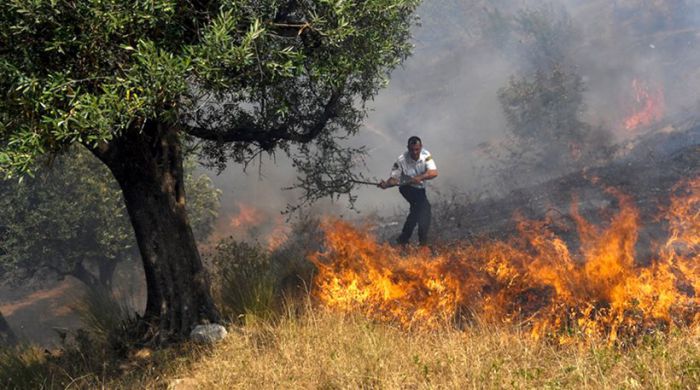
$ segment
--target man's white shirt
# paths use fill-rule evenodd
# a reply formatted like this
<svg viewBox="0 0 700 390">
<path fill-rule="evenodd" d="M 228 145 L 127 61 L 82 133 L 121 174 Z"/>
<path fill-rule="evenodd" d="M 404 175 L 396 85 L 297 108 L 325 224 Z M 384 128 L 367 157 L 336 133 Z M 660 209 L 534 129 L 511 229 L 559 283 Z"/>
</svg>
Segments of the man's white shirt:
<svg viewBox="0 0 700 390">
<path fill-rule="evenodd" d="M 420 154 L 418 160 L 413 160 L 410 156 L 409 152 L 407 151 L 400 155 L 392 167 L 390 178 L 398 179 L 400 184 L 406 183 L 413 177 L 424 174 L 428 170 L 433 170 L 437 169 L 436 165 L 429 151 L 425 149 L 422 149 Z M 421 184 L 411 184 L 412 187 L 419 188 L 425 188 L 425 182 L 421 182 Z"/>
</svg>

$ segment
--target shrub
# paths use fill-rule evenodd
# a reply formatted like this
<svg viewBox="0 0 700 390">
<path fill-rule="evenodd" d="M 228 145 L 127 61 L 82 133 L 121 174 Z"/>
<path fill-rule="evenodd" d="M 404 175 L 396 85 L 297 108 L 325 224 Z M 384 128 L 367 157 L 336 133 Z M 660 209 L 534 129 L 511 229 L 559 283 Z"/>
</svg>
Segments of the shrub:
<svg viewBox="0 0 700 390">
<path fill-rule="evenodd" d="M 117 300 L 111 292 L 101 288 L 90 288 L 73 308 L 80 318 L 84 328 L 78 331 L 75 339 L 78 349 L 88 348 L 93 349 L 107 349 L 111 352 L 122 354 L 129 350 L 134 342 L 133 336 L 137 320 L 137 315 L 126 302 Z"/>
<path fill-rule="evenodd" d="M 271 270 L 269 253 L 259 245 L 236 241 L 232 238 L 228 238 L 221 241 L 216 247 L 211 259 L 211 263 L 214 268 L 213 277 L 214 295 L 217 299 L 223 315 L 235 321 L 245 321 L 254 318 L 269 319 L 274 312 L 275 290 L 275 279 Z"/>
<path fill-rule="evenodd" d="M 291 304 L 301 300 L 308 294 L 315 268 L 306 256 L 320 247 L 322 237 L 319 219 L 311 217 L 302 217 L 294 223 L 286 241 L 278 248 L 271 252 L 257 243 L 238 241 L 230 237 L 220 241 L 211 253 L 205 256 L 205 263 L 210 268 L 214 296 L 224 316 L 236 322 L 245 322 L 255 318 L 268 320 Z"/>
<path fill-rule="evenodd" d="M 307 216 L 299 219 L 292 225 L 292 230 L 284 244 L 282 245 L 270 255 L 270 259 L 272 271 L 275 276 L 278 295 L 284 299 L 298 299 L 308 294 L 312 281 L 313 276 L 316 270 L 314 265 L 308 259 L 309 253 L 317 251 L 321 248 L 323 237 L 319 218 Z"/>
</svg>

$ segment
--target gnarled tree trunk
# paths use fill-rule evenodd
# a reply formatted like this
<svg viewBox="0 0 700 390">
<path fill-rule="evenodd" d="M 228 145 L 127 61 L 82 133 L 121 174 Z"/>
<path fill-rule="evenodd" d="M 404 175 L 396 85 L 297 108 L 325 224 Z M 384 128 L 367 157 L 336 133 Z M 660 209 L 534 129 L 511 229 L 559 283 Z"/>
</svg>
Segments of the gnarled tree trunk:
<svg viewBox="0 0 700 390">
<path fill-rule="evenodd" d="M 88 287 L 91 288 L 96 288 L 100 287 L 98 280 L 88 269 L 86 269 L 82 261 L 78 261 L 73 268 L 69 274 L 80 281 Z"/>
<path fill-rule="evenodd" d="M 117 262 L 115 259 L 99 258 L 93 260 L 97 268 L 97 275 L 95 275 L 89 270 L 85 266 L 83 262 L 77 262 L 69 274 L 77 279 L 91 289 L 99 289 L 105 292 L 112 293 L 112 280 L 117 266 Z"/>
<path fill-rule="evenodd" d="M 14 333 L 0 311 L 0 346 L 12 346 L 17 343 L 17 339 Z"/>
<path fill-rule="evenodd" d="M 131 129 L 108 143 L 92 150 L 111 170 L 121 187 L 140 251 L 144 268 L 147 286 L 147 302 L 143 320 L 148 326 L 144 335 L 160 343 L 184 339 L 196 324 L 211 322 L 218 322 L 220 317 L 213 304 L 206 275 L 186 213 L 181 143 L 176 131 L 160 123 L 147 121 L 140 130 Z"/>
<path fill-rule="evenodd" d="M 107 291 L 111 291 L 113 278 L 117 265 L 117 261 L 113 259 L 109 260 L 105 259 L 99 262 L 98 267 L 98 279 L 101 286 Z"/>
</svg>

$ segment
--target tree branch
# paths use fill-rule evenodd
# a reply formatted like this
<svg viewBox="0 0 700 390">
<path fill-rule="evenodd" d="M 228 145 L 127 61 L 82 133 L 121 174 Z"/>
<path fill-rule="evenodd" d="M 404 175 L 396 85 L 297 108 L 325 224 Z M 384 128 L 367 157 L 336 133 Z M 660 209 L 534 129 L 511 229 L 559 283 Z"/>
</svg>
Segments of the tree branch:
<svg viewBox="0 0 700 390">
<path fill-rule="evenodd" d="M 189 126 L 183 130 L 188 134 L 202 139 L 224 143 L 233 142 L 256 142 L 266 149 L 272 148 L 277 141 L 286 140 L 301 143 L 307 143 L 311 141 L 319 135 L 330 121 L 338 116 L 338 109 L 343 91 L 336 91 L 331 96 L 325 106 L 322 113 L 306 131 L 302 133 L 293 130 L 293 126 L 284 125 L 267 129 L 261 127 L 254 123 L 246 123 L 236 126 L 227 128 L 225 127 L 216 128 L 196 127 Z"/>
</svg>

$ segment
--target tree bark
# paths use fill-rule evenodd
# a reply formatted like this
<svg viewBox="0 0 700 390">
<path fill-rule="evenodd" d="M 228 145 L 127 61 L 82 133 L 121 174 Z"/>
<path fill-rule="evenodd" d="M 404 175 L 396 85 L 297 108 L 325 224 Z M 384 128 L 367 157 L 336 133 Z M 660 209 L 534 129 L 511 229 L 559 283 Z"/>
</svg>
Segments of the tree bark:
<svg viewBox="0 0 700 390">
<path fill-rule="evenodd" d="M 0 346 L 13 346 L 17 344 L 17 339 L 14 333 L 0 311 Z"/>
<path fill-rule="evenodd" d="M 106 291 L 111 291 L 112 285 L 112 281 L 113 277 L 117 264 L 117 259 L 105 259 L 99 262 L 98 267 L 99 272 L 98 277 L 100 285 L 106 289 Z"/>
<path fill-rule="evenodd" d="M 144 268 L 147 287 L 147 302 L 143 318 L 145 325 L 143 336 L 159 344 L 167 342 L 184 340 L 196 324 L 220 321 L 220 316 L 214 306 L 205 272 L 186 213 L 181 143 L 176 130 L 160 123 L 148 121 L 138 129 L 130 129 L 107 144 L 100 145 L 92 151 L 109 167 L 122 189 L 126 205 L 135 233 Z"/>
<path fill-rule="evenodd" d="M 69 274 L 80 281 L 88 287 L 92 289 L 99 289 L 105 292 L 112 293 L 112 279 L 118 262 L 114 259 L 104 258 L 98 258 L 100 259 L 93 260 L 97 268 L 97 275 L 86 268 L 83 262 L 78 262 L 74 267 Z"/>
<path fill-rule="evenodd" d="M 70 273 L 70 275 L 77 279 L 90 288 L 95 288 L 99 287 L 99 283 L 97 278 L 88 270 L 85 267 L 81 261 L 78 261 L 75 265 L 73 269 Z"/>
</svg>

